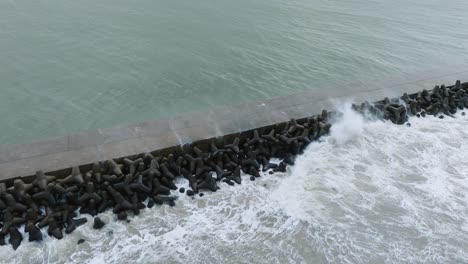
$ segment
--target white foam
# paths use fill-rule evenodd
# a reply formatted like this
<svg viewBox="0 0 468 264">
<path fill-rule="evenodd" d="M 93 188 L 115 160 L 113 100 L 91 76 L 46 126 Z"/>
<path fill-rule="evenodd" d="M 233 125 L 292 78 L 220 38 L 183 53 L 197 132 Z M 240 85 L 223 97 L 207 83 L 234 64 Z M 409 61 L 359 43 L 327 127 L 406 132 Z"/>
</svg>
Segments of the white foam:
<svg viewBox="0 0 468 264">
<path fill-rule="evenodd" d="M 411 127 L 379 122 L 368 123 L 350 110 L 344 110 L 343 118 L 334 123 L 331 135 L 309 145 L 306 151 L 286 173 L 267 174 L 251 183 L 246 175 L 241 186 L 229 186 L 221 182 L 222 190 L 193 199 L 182 194 L 173 209 L 166 205 L 144 210 L 129 223 L 115 221 L 110 211 L 101 216 L 108 224 L 100 231 L 93 231 L 91 221 L 60 241 L 50 238 L 41 243 L 24 242 L 15 253 L 9 246 L 0 247 L 1 263 L 113 263 L 178 263 L 182 262 L 203 263 L 378 263 L 386 262 L 393 263 L 468 263 L 468 206 L 467 152 L 468 144 L 468 118 L 457 115 L 455 119 L 413 118 Z M 76 246 L 78 238 L 84 238 L 87 242 Z M 178 185 L 188 187 L 186 181 L 181 180 Z"/>
<path fill-rule="evenodd" d="M 331 138 L 335 140 L 340 145 L 352 139 L 357 136 L 361 135 L 363 130 L 364 124 L 364 118 L 359 114 L 351 109 L 351 102 L 347 102 L 343 103 L 338 103 L 337 111 L 343 114 L 339 118 L 334 124 L 331 128 Z"/>
<path fill-rule="evenodd" d="M 468 233 L 464 229 L 468 212 L 468 180 L 463 172 L 468 170 L 467 154 L 468 142 L 467 119 L 458 114 L 456 119 L 448 118 L 441 120 L 431 117 L 424 119 L 411 119 L 412 127 L 392 125 L 388 123 L 378 122 L 366 123 L 363 127 L 360 122 L 341 121 L 324 142 L 311 144 L 305 154 L 297 159 L 296 165 L 291 171 L 291 176 L 281 184 L 277 191 L 281 207 L 288 216 L 306 221 L 316 229 L 309 235 L 319 241 L 314 246 L 319 246 L 328 260 L 334 262 L 365 262 L 372 257 L 375 262 L 452 262 L 459 263 L 468 261 L 468 255 L 463 249 L 468 247 Z M 352 137 L 345 134 L 347 130 L 351 132 Z"/>
</svg>

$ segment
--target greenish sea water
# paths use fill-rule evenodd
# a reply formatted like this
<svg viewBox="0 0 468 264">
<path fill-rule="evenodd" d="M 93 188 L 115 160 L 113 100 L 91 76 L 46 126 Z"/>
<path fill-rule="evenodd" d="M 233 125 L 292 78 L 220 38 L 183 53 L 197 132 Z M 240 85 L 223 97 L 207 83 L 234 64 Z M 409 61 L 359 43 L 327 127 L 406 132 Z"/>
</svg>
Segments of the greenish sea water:
<svg viewBox="0 0 468 264">
<path fill-rule="evenodd" d="M 429 69 L 448 68 L 468 62 L 468 0 L 294 0 L 290 1 L 268 0 L 183 0 L 171 1 L 153 0 L 0 0 L 0 105 L 1 121 L 0 144 L 11 144 L 86 130 L 167 117 L 184 112 L 202 110 L 215 106 L 251 101 L 331 86 L 342 86 L 346 90 L 348 82 L 393 77 Z"/>
<path fill-rule="evenodd" d="M 357 87 L 349 84 L 405 76 L 417 77 L 419 72 L 443 70 L 455 72 L 468 63 L 468 1 L 464 0 L 229 0 L 0 0 L 0 145 L 19 143 L 86 130 L 172 116 L 178 114 L 312 90 L 327 92 L 327 86 L 349 91 Z M 29 242 L 22 226 L 20 230 L 24 240 L 15 252 L 10 245 L 0 246 L 0 264 L 27 263 L 149 263 L 377 263 L 468 263 L 468 117 L 461 113 L 443 119 L 410 117 L 411 126 L 396 126 L 388 122 L 366 121 L 347 106 L 338 105 L 344 116 L 334 121 L 330 134 L 311 144 L 285 173 L 263 173 L 253 182 L 244 174 L 242 184 L 233 186 L 219 182 L 220 190 L 191 198 L 175 190 L 176 206 L 163 205 L 145 209 L 137 216 L 130 214 L 129 221 L 117 221 L 111 210 L 99 215 L 106 224 L 100 231 L 94 230 L 92 216 L 86 215 L 88 222 L 60 240 L 53 238 L 43 229 L 44 242 Z M 175 182 L 180 187 L 189 188 L 188 182 L 180 176 Z"/>
</svg>

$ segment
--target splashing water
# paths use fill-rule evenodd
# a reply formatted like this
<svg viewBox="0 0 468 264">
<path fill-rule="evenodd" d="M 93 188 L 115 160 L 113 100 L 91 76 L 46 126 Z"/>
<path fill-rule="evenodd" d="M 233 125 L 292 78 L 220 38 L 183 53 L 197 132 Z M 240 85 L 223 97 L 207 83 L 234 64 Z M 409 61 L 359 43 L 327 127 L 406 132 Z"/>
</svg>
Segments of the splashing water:
<svg viewBox="0 0 468 264">
<path fill-rule="evenodd" d="M 467 226 L 468 200 L 465 194 L 468 189 L 468 181 L 463 173 L 467 169 L 466 154 L 468 134 L 464 131 L 468 121 L 460 115 L 455 119 L 445 119 L 441 122 L 432 117 L 425 119 L 412 119 L 412 127 L 398 126 L 380 122 L 364 123 L 352 113 L 344 111 L 344 120 L 337 124 L 331 135 L 322 142 L 311 144 L 304 155 L 299 157 L 288 178 L 282 181 L 276 192 L 280 206 L 289 217 L 307 222 L 311 244 L 327 261 L 350 263 L 415 263 L 459 263 L 468 261 L 468 254 L 462 249 L 467 248 L 468 231 Z"/>
<path fill-rule="evenodd" d="M 362 134 L 364 125 L 364 120 L 363 116 L 356 112 L 351 109 L 351 102 L 346 102 L 338 105 L 337 110 L 341 115 L 331 128 L 330 138 L 336 141 L 336 143 L 340 145 Z"/>
<path fill-rule="evenodd" d="M 144 210 L 128 223 L 116 221 L 110 212 L 103 214 L 102 219 L 109 224 L 97 232 L 93 231 L 91 221 L 60 241 L 48 237 L 41 243 L 24 242 L 16 252 L 9 246 L 0 247 L 1 263 L 100 263 L 104 262 L 137 263 L 284 263 L 462 263 L 468 262 L 468 182 L 466 175 L 468 168 L 467 150 L 468 144 L 468 118 L 457 114 L 455 118 L 437 119 L 433 117 L 423 119 L 411 118 L 412 127 L 398 126 L 385 122 L 366 122 L 350 110 L 343 110 L 343 116 L 334 124 L 331 135 L 309 145 L 304 154 L 298 157 L 295 165 L 284 174 L 264 175 L 253 183 L 244 176 L 242 185 L 231 186 L 221 183 L 222 190 L 193 199 L 181 194 L 175 207 L 162 206 Z M 87 241 L 80 245 L 75 245 L 81 237 Z M 182 179 L 177 185 L 188 187 Z"/>
<path fill-rule="evenodd" d="M 190 141 L 186 140 L 184 140 L 174 127 L 174 125 L 172 121 L 168 124 L 170 124 L 170 128 L 173 134 L 176 138 L 181 149 L 182 151 L 182 146 Z"/>
</svg>

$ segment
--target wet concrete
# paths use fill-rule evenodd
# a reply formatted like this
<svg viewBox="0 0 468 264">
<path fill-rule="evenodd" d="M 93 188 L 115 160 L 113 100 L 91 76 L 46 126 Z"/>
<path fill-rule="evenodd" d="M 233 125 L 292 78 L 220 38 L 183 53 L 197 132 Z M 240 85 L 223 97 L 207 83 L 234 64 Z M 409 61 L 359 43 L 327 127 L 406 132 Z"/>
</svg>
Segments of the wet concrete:
<svg viewBox="0 0 468 264">
<path fill-rule="evenodd" d="M 320 113 L 323 109 L 334 110 L 333 100 L 342 100 L 351 99 L 357 102 L 380 100 L 385 97 L 391 97 L 424 89 L 432 89 L 435 84 L 453 85 L 456 80 L 468 81 L 468 70 L 460 69 L 455 71 L 436 75 L 422 75 L 418 78 L 402 77 L 398 80 L 351 84 L 347 87 L 335 87 L 313 90 L 307 92 L 274 98 L 258 102 L 213 109 L 207 112 L 196 112 L 178 116 L 172 119 L 156 120 L 72 134 L 25 144 L 0 146 L 0 180 L 7 180 L 17 177 L 33 175 L 35 171 L 40 170 L 48 172 L 90 163 L 173 147 L 185 143 L 234 133 L 287 121 L 291 118 L 298 119 Z"/>
</svg>

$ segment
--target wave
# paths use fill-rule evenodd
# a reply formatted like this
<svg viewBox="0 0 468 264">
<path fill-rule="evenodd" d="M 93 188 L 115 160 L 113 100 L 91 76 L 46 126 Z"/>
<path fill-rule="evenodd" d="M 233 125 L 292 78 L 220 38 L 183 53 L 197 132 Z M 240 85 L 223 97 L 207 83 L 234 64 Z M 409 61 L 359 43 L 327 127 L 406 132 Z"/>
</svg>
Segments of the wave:
<svg viewBox="0 0 468 264">
<path fill-rule="evenodd" d="M 310 144 L 306 150 L 285 173 L 265 174 L 251 183 L 246 175 L 242 185 L 232 186 L 223 183 L 221 192 L 205 193 L 203 198 L 181 195 L 175 208 L 165 205 L 142 211 L 139 216 L 131 217 L 129 222 L 114 221 L 111 211 L 100 216 L 107 224 L 99 233 L 93 230 L 90 216 L 88 223 L 59 241 L 45 235 L 42 243 L 25 243 L 15 252 L 9 247 L 0 247 L 3 263 L 111 263 L 179 263 L 183 262 L 204 263 L 403 263 L 413 262 L 434 263 L 468 263 L 468 254 L 464 249 L 468 248 L 468 180 L 465 173 L 468 169 L 467 153 L 468 145 L 468 119 L 459 113 L 453 118 L 438 119 L 431 117 L 410 119 L 411 126 L 397 126 L 387 122 L 365 120 L 350 109 L 346 103 L 342 115 L 332 127 L 330 135 Z M 177 185 L 183 186 L 188 184 L 182 179 Z M 83 244 L 77 245 L 77 240 L 86 239 Z"/>
</svg>

